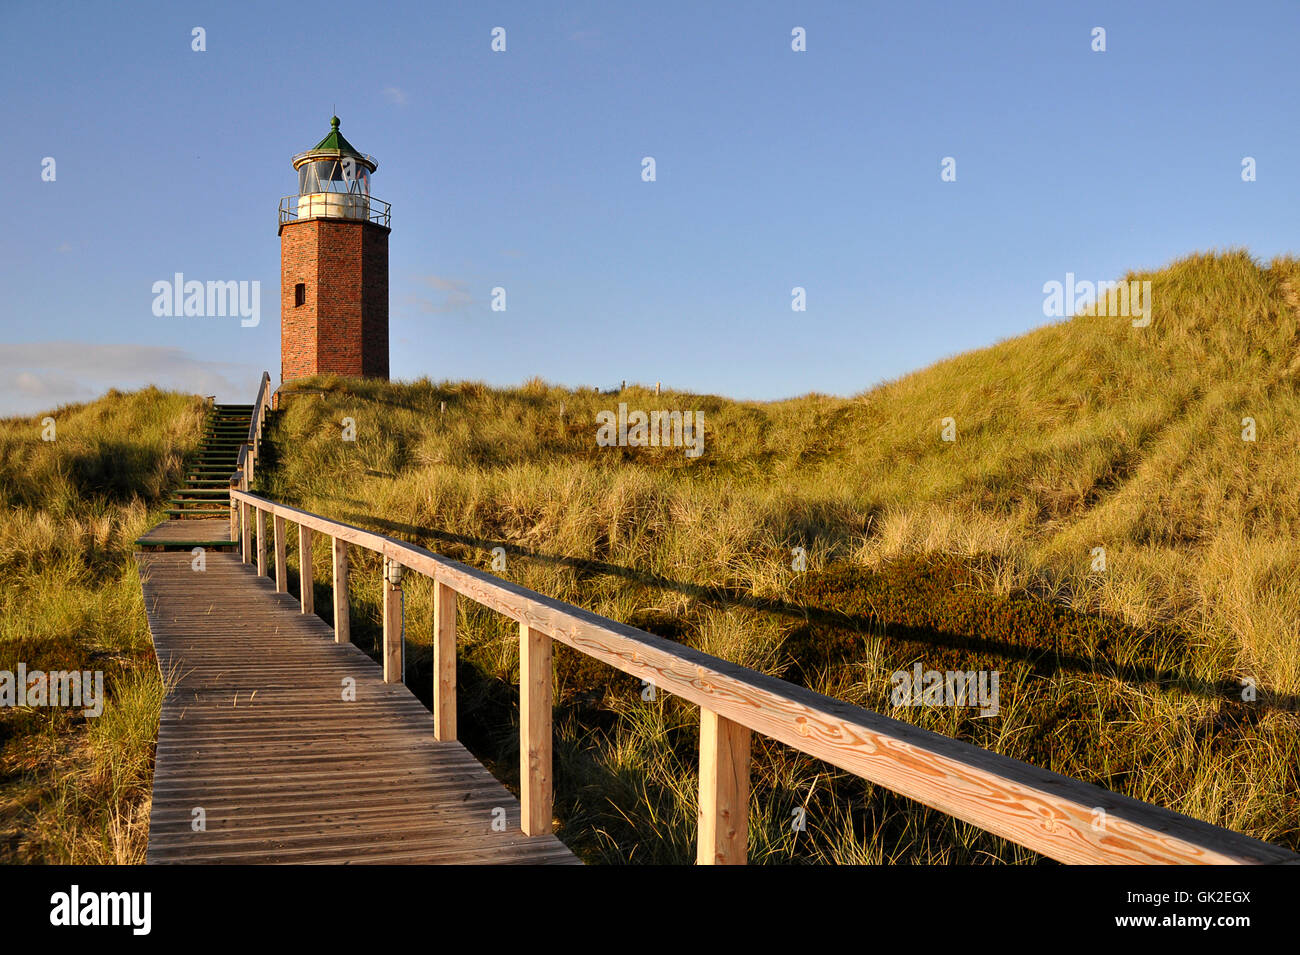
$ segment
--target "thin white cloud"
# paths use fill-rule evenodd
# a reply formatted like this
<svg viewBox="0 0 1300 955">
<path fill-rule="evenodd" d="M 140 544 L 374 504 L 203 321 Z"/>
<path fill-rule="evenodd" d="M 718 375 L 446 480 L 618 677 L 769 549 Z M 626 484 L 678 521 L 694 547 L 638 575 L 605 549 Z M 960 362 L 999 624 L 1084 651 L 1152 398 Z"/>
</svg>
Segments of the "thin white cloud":
<svg viewBox="0 0 1300 955">
<path fill-rule="evenodd" d="M 469 285 L 464 281 L 431 274 L 426 274 L 415 277 L 419 281 L 441 291 L 466 291 Z"/>
<path fill-rule="evenodd" d="M 93 397 L 95 392 L 76 379 L 54 374 L 38 374 L 28 371 L 22 371 L 15 377 L 14 390 L 33 399 L 44 401 L 54 398 L 62 402 Z"/>
<path fill-rule="evenodd" d="M 474 304 L 474 299 L 469 290 L 469 285 L 464 281 L 431 274 L 416 276 L 418 281 L 443 294 L 436 300 L 417 295 L 408 296 L 407 302 L 425 312 L 432 314 L 443 314 L 460 310 Z"/>
<path fill-rule="evenodd" d="M 127 344 L 86 344 L 70 342 L 44 342 L 40 343 L 0 344 L 0 416 L 29 415 L 65 404 L 90 400 L 112 388 L 127 391 L 154 385 L 162 389 L 217 396 L 219 400 L 249 402 L 255 392 L 260 371 L 255 365 L 203 360 L 179 347 Z"/>
<path fill-rule="evenodd" d="M 405 106 L 408 102 L 408 96 L 406 92 L 400 88 L 393 86 L 389 86 L 383 89 L 383 94 L 389 102 L 399 106 Z"/>
</svg>

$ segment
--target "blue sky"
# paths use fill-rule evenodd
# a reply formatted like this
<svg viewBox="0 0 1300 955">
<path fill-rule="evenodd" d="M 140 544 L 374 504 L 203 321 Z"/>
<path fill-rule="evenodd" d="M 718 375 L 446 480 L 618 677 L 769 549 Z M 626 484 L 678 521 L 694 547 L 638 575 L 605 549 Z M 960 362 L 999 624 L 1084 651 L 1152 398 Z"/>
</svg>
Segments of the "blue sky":
<svg viewBox="0 0 1300 955">
<path fill-rule="evenodd" d="M 390 288 L 393 377 L 520 382 L 535 375 L 560 384 L 611 387 L 623 379 L 762 400 L 817 391 L 849 395 L 942 358 L 1044 325 L 1043 284 L 1066 275 L 1105 280 L 1202 250 L 1243 246 L 1262 259 L 1300 250 L 1294 171 L 1300 166 L 1298 3 L 732 3 L 595 3 L 201 4 L 8 4 L 0 37 L 0 122 L 9 172 L 0 254 L 0 414 L 28 412 L 150 382 L 248 402 L 263 368 L 279 376 L 277 201 L 297 186 L 289 157 L 320 140 L 337 110 L 345 136 L 380 162 L 371 191 L 392 204 Z M 152 284 L 181 271 L 188 279 L 261 282 L 261 324 L 247 329 L 235 318 L 158 318 L 152 312 Z M 807 312 L 791 311 L 792 287 L 807 289 Z M 494 286 L 506 288 L 507 311 L 489 309 Z M 940 162 L 955 157 L 957 181 L 941 182 Z M 791 51 L 792 28 L 805 28 L 807 52 Z M 491 51 L 491 30 L 505 27 L 507 51 Z M 1242 182 L 1241 162 L 1254 156 L 1258 181 Z M 655 157 L 657 181 L 641 180 L 644 156 Z M 1090 49 L 1095 26 L 1106 28 L 1106 52 Z M 191 50 L 193 27 L 206 30 L 206 52 Z M 43 158 L 56 159 L 56 181 L 42 181 Z"/>
</svg>

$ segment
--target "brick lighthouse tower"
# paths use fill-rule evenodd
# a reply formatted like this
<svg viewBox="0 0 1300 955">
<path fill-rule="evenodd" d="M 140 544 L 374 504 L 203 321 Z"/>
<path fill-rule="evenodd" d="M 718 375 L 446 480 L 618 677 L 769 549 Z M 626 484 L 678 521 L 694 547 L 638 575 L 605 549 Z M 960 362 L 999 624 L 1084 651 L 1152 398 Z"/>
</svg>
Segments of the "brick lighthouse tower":
<svg viewBox="0 0 1300 955">
<path fill-rule="evenodd" d="M 293 157 L 293 165 L 298 174 L 298 193 L 280 200 L 279 220 L 282 256 L 281 323 L 282 381 L 319 374 L 389 378 L 388 293 L 388 238 L 390 230 L 390 205 L 370 196 L 370 176 L 378 167 L 374 159 L 357 151 L 341 134 L 339 117 L 334 116 L 329 134 L 317 146 Z"/>
</svg>

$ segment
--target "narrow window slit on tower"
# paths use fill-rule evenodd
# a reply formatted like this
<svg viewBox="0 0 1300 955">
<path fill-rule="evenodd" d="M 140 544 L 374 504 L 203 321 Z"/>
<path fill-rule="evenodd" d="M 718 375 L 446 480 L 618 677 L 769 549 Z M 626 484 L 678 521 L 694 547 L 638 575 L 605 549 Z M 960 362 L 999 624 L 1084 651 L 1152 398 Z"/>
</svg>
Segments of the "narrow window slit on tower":
<svg viewBox="0 0 1300 955">
<path fill-rule="evenodd" d="M 305 283 L 298 283 L 295 285 L 294 298 L 295 307 L 299 307 L 305 304 Z"/>
</svg>

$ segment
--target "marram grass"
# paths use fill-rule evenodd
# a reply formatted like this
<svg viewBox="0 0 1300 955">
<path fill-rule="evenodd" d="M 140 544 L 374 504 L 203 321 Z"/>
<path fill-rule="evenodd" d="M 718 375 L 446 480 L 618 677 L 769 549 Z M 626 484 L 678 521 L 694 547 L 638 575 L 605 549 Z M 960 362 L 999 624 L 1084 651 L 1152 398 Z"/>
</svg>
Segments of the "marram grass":
<svg viewBox="0 0 1300 955">
<path fill-rule="evenodd" d="M 0 670 L 15 672 L 20 662 L 30 669 L 103 671 L 106 699 L 102 714 L 87 719 L 79 710 L 34 707 L 0 709 L 0 861 L 77 864 L 144 862 L 155 737 L 163 688 L 150 642 L 133 551 L 135 539 L 161 517 L 162 497 L 180 482 L 184 454 L 197 446 L 204 411 L 201 399 L 149 389 L 131 394 L 112 393 L 94 402 L 63 407 L 41 415 L 0 420 L 0 606 Z M 54 418 L 53 441 L 44 441 L 46 416 Z"/>
<path fill-rule="evenodd" d="M 1195 256 L 1130 279 L 1152 281 L 1152 324 L 1086 314 L 939 364 L 847 399 L 814 395 L 763 404 L 633 386 L 611 394 L 532 382 L 510 390 L 463 382 L 387 383 L 320 378 L 287 388 L 262 477 L 267 495 L 419 543 L 491 570 L 528 587 L 860 705 L 1276 843 L 1300 849 L 1300 543 L 1300 263 L 1285 258 L 1262 267 L 1243 252 Z M 145 846 L 152 747 L 162 690 L 148 641 L 130 543 L 157 518 L 158 499 L 179 480 L 181 455 L 199 440 L 200 402 L 151 390 L 57 411 L 59 441 L 39 442 L 40 417 L 0 422 L 1 527 L 0 665 L 96 665 L 109 675 L 109 710 L 96 722 L 50 711 L 0 712 L 0 828 L 7 860 L 140 862 Z M 698 711 L 569 649 L 556 648 L 556 806 L 560 835 L 590 862 L 690 862 L 694 857 Z M 760 863 L 1026 863 L 1036 854 L 755 736 L 749 858 Z M 460 601 L 460 735 L 506 784 L 517 785 L 517 632 L 508 620 Z M 890 676 L 921 662 L 925 667 L 999 670 L 999 715 L 982 719 L 968 708 L 895 706 Z M 704 411 L 705 454 L 693 460 L 679 448 L 598 447 L 596 415 L 623 402 L 631 408 Z M 408 577 L 408 684 L 428 700 L 433 606 L 428 585 Z M 354 638 L 364 647 L 378 636 L 378 560 L 354 552 Z M 316 548 L 317 607 L 328 617 L 328 548 Z M 357 441 L 342 441 L 343 418 L 354 419 Z"/>
<path fill-rule="evenodd" d="M 1262 267 L 1243 252 L 1191 256 L 1161 271 L 1128 276 L 1152 282 L 1152 324 L 1086 314 L 933 366 L 848 399 L 814 395 L 763 404 L 633 386 L 609 394 L 532 382 L 510 390 L 463 382 L 380 383 L 321 378 L 290 385 L 271 435 L 277 462 L 263 474 L 267 495 L 413 541 L 491 570 L 523 585 L 844 699 L 1267 840 L 1300 848 L 1297 768 L 1300 764 L 1300 398 L 1300 264 L 1287 258 Z M 694 857 L 697 713 L 672 697 L 643 700 L 640 683 L 562 647 L 557 650 L 557 813 L 562 837 L 592 862 L 688 862 Z M 763 862 L 1025 862 L 1034 854 L 772 743 L 755 742 L 749 855 Z M 503 779 L 517 784 L 517 635 L 507 621 L 461 602 L 461 736 Z M 999 669 L 1003 702 L 998 718 L 977 720 L 970 709 L 893 706 L 889 676 L 920 661 L 927 668 Z M 597 414 L 627 407 L 705 412 L 705 454 L 693 460 L 679 447 L 598 447 Z M 408 591 L 408 683 L 427 700 L 432 606 L 426 587 Z M 363 587 L 353 617 L 358 642 L 375 638 L 378 603 Z M 328 555 L 318 548 L 316 580 L 328 581 Z M 377 565 L 360 558 L 355 575 L 377 577 Z M 356 441 L 343 441 L 343 418 L 355 421 Z"/>
</svg>

